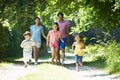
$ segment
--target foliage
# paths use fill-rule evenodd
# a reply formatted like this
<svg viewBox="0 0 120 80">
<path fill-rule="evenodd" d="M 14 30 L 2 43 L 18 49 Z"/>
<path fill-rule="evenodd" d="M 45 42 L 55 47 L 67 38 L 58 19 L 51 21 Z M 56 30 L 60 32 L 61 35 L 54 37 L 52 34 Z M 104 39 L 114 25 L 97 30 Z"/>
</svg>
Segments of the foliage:
<svg viewBox="0 0 120 80">
<path fill-rule="evenodd" d="M 34 22 L 34 17 L 38 16 L 42 18 L 42 22 L 44 26 L 45 25 L 46 28 L 45 29 L 46 35 L 48 31 L 51 27 L 51 24 L 55 21 L 57 20 L 56 14 L 59 12 L 63 12 L 65 15 L 65 19 L 69 21 L 74 21 L 75 25 L 72 26 L 71 30 L 71 34 L 80 33 L 84 31 L 88 30 L 92 28 L 103 28 L 109 31 L 110 29 L 114 29 L 115 28 L 120 27 L 120 0 L 63 0 L 65 1 L 59 0 L 0 0 L 0 26 L 1 28 L 6 27 L 8 27 L 7 32 L 1 31 L 2 36 L 1 34 L 2 39 L 1 37 L 2 40 L 4 36 L 4 33 L 8 32 L 8 35 L 5 36 L 8 36 L 10 39 L 10 41 L 14 41 L 9 43 L 9 39 L 2 41 L 1 39 L 0 43 L 4 43 L 4 48 L 2 44 L 0 47 L 3 47 L 1 54 L 5 53 L 7 51 L 11 50 L 14 52 L 12 54 L 18 53 L 15 51 L 20 51 L 19 46 L 20 43 L 23 39 L 22 34 L 27 30 L 29 30 L 30 24 L 31 26 Z M 17 47 L 14 49 L 13 46 Z M 5 49 L 9 48 L 8 49 L 8 50 Z M 12 47 L 13 49 L 11 49 Z"/>
<path fill-rule="evenodd" d="M 113 73 L 120 72 L 120 66 L 117 64 L 120 64 L 120 52 L 119 54 L 120 50 L 118 47 L 120 47 L 120 43 L 116 43 L 115 41 L 110 41 L 108 42 L 103 44 L 102 42 L 102 45 L 93 45 L 95 46 L 91 45 L 87 47 L 87 51 L 90 56 L 92 56 L 93 61 L 94 60 L 98 60 L 100 59 L 105 62 L 102 62 L 106 64 L 106 67 L 110 73 Z"/>
</svg>

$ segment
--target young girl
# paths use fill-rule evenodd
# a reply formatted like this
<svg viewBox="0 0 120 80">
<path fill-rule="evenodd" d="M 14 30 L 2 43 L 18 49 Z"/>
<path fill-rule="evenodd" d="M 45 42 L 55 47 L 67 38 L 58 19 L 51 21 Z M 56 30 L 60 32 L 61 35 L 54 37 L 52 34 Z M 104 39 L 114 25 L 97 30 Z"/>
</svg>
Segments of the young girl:
<svg viewBox="0 0 120 80">
<path fill-rule="evenodd" d="M 53 27 L 53 29 L 49 31 L 48 35 L 47 36 L 46 46 L 47 45 L 49 44 L 52 51 L 52 63 L 54 63 L 54 58 L 56 58 L 56 64 L 58 64 L 58 51 L 59 45 L 58 47 L 58 42 L 59 38 L 63 43 L 64 41 L 62 39 L 60 32 L 58 31 L 59 29 L 58 24 L 59 23 L 55 22 L 52 27 Z M 48 40 L 49 38 L 50 36 L 50 40 Z"/>
<path fill-rule="evenodd" d="M 35 44 L 35 42 L 29 39 L 31 39 L 31 33 L 28 31 L 26 31 L 23 35 L 25 39 L 23 40 L 20 46 L 21 46 L 22 49 L 23 47 L 23 57 L 25 66 L 26 68 L 28 64 L 26 63 L 31 62 L 32 56 L 32 47 L 38 44 Z"/>
<path fill-rule="evenodd" d="M 75 40 L 76 40 L 72 45 L 72 51 L 74 52 L 76 61 L 76 71 L 79 71 L 79 63 L 81 67 L 83 65 L 82 60 L 84 52 L 85 47 L 83 43 L 82 43 L 79 35 L 76 35 Z"/>
</svg>

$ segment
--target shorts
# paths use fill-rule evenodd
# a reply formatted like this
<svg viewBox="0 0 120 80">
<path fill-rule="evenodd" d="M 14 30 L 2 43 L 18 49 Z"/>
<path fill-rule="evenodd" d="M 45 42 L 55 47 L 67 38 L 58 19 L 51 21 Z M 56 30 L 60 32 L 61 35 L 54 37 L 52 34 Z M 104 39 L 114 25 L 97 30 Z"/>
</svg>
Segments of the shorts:
<svg viewBox="0 0 120 80">
<path fill-rule="evenodd" d="M 32 51 L 28 53 L 23 52 L 23 57 L 24 61 L 28 62 L 30 58 L 31 60 L 32 58 Z"/>
<path fill-rule="evenodd" d="M 59 45 L 59 49 L 65 49 L 67 38 L 65 37 L 66 38 L 61 38 L 65 41 L 63 42 L 59 39 L 58 43 Z"/>
<path fill-rule="evenodd" d="M 41 47 L 41 43 L 39 42 L 34 42 L 37 44 L 36 47 L 39 48 Z"/>
<path fill-rule="evenodd" d="M 57 42 L 50 42 L 49 44 L 51 49 L 54 48 L 58 48 L 59 47 Z"/>
<path fill-rule="evenodd" d="M 83 56 L 81 56 L 75 55 L 75 57 L 76 63 L 77 63 L 81 62 L 82 64 L 82 60 Z"/>
</svg>

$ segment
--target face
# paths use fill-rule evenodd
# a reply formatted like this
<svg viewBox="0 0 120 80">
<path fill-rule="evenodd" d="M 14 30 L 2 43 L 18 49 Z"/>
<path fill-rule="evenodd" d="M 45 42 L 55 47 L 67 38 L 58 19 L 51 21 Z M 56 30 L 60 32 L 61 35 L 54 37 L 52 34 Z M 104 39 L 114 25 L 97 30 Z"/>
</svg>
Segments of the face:
<svg viewBox="0 0 120 80">
<path fill-rule="evenodd" d="M 80 41 L 80 37 L 78 36 L 77 35 L 75 39 L 78 43 Z"/>
<path fill-rule="evenodd" d="M 30 40 L 31 36 L 30 35 L 26 35 L 24 36 L 25 40 Z"/>
<path fill-rule="evenodd" d="M 58 18 L 59 20 L 63 20 L 63 16 L 60 14 L 59 13 Z"/>
<path fill-rule="evenodd" d="M 36 18 L 35 21 L 36 24 L 39 24 L 40 23 L 40 19 L 38 18 Z"/>
<path fill-rule="evenodd" d="M 58 27 L 56 24 L 53 24 L 53 30 L 55 30 L 56 31 Z"/>
</svg>

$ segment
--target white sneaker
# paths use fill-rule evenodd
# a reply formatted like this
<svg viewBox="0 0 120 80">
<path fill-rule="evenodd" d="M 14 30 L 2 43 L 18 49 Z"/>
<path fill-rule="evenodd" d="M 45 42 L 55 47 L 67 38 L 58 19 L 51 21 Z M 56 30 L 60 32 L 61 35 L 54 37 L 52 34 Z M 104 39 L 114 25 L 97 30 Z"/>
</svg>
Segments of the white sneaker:
<svg viewBox="0 0 120 80">
<path fill-rule="evenodd" d="M 38 63 L 39 62 L 35 62 L 34 65 L 37 65 Z"/>
<path fill-rule="evenodd" d="M 64 62 L 60 63 L 63 65 L 64 65 Z"/>
</svg>

